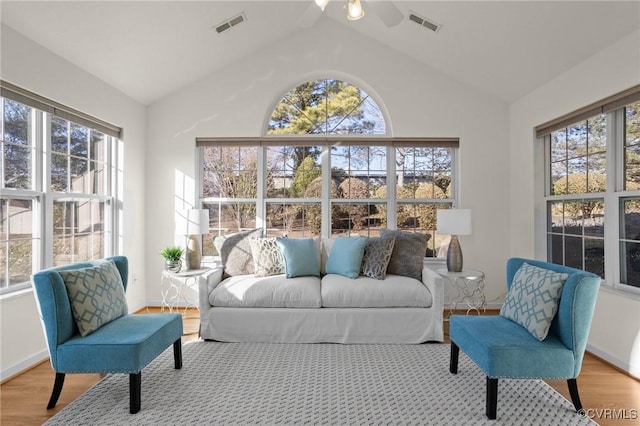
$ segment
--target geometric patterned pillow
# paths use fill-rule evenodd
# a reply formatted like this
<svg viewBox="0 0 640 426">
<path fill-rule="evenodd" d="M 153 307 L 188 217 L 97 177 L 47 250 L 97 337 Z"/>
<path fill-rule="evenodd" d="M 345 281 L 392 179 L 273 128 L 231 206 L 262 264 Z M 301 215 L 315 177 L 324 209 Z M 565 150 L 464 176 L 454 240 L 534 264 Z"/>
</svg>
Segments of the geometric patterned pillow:
<svg viewBox="0 0 640 426">
<path fill-rule="evenodd" d="M 282 251 L 275 238 L 252 238 L 250 242 L 256 277 L 261 277 L 273 275 L 284 274 L 285 272 L 285 263 Z"/>
<path fill-rule="evenodd" d="M 85 336 L 111 321 L 128 313 L 123 283 L 119 272 L 114 262 L 107 261 L 97 266 L 59 272 L 65 284 L 71 305 L 73 315 L 81 335 Z"/>
<path fill-rule="evenodd" d="M 558 304 L 564 283 L 569 275 L 565 273 L 560 273 L 524 263 L 514 275 L 513 282 L 500 311 L 500 315 L 515 322 L 528 330 L 531 335 L 542 342 L 546 337 L 558 308 Z"/>
<path fill-rule="evenodd" d="M 395 241 L 395 237 L 371 237 L 368 240 L 364 253 L 361 270 L 363 275 L 369 277 L 380 280 L 385 280 L 387 269 L 393 250 Z"/>
</svg>

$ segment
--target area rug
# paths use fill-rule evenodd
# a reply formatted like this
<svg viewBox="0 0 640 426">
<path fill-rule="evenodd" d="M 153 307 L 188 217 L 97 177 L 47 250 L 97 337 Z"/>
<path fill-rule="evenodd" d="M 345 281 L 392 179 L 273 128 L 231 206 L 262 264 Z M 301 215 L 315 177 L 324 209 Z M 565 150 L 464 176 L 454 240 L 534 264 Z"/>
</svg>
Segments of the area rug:
<svg viewBox="0 0 640 426">
<path fill-rule="evenodd" d="M 461 351 L 457 376 L 449 373 L 449 344 L 397 345 L 271 344 L 193 342 L 183 347 L 184 368 L 175 371 L 171 347 L 142 371 L 142 407 L 140 413 L 129 415 L 129 394 L 128 375 L 109 375 L 49 420 L 45 425 L 248 425 L 362 425 L 366 424 L 431 425 L 595 425 L 592 421 L 575 413 L 572 404 L 541 380 L 500 380 L 497 421 L 488 421 L 485 416 L 485 376 Z"/>
</svg>

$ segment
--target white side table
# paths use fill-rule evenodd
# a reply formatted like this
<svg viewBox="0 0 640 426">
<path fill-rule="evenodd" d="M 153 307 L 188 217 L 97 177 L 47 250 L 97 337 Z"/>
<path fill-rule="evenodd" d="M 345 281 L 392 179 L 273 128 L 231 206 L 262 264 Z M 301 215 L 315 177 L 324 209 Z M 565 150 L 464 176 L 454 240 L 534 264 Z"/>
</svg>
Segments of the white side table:
<svg viewBox="0 0 640 426">
<path fill-rule="evenodd" d="M 449 272 L 446 268 L 435 270 L 445 281 L 444 297 L 445 301 L 445 306 L 449 306 L 450 315 L 462 303 L 467 309 L 466 313 L 469 314 L 473 309 L 479 315 L 481 310 L 484 314 L 486 307 L 486 300 L 484 292 L 484 272 L 476 270 L 468 269 L 458 272 Z"/>
<path fill-rule="evenodd" d="M 206 280 L 209 272 L 213 270 L 209 268 L 202 268 L 202 269 L 182 271 L 175 273 L 164 270 L 162 273 L 161 283 L 162 305 L 162 312 L 166 307 L 171 312 L 179 307 L 184 306 L 184 314 L 186 314 L 187 308 L 192 307 L 198 308 L 198 291 L 200 280 Z"/>
</svg>

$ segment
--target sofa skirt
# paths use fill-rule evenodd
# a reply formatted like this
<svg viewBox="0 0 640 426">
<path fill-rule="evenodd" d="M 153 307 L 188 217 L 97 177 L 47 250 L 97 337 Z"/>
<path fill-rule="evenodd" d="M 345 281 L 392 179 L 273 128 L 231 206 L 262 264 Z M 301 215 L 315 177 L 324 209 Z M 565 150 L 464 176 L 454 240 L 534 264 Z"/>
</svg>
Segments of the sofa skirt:
<svg viewBox="0 0 640 426">
<path fill-rule="evenodd" d="M 235 308 L 213 307 L 206 312 L 201 312 L 200 336 L 204 339 L 228 342 L 301 343 L 387 344 L 416 344 L 431 341 L 443 342 L 443 311 L 430 308 L 326 308 L 308 309 L 286 308 Z"/>
</svg>

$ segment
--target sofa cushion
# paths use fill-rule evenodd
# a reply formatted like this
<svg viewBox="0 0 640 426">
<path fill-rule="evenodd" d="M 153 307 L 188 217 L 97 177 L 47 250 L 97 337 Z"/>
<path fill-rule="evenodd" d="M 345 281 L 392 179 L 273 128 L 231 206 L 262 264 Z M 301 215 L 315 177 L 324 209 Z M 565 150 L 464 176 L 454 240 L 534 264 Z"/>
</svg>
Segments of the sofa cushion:
<svg viewBox="0 0 640 426">
<path fill-rule="evenodd" d="M 358 277 L 360 273 L 365 247 L 369 238 L 356 238 L 340 237 L 335 240 L 326 265 L 326 274 L 336 274 L 344 276 L 348 278 L 354 279 Z"/>
<path fill-rule="evenodd" d="M 323 277 L 321 286 L 322 306 L 329 308 L 372 308 L 395 307 L 430 307 L 432 303 L 432 295 L 421 281 L 407 277 L 392 275 L 387 275 L 384 281 L 362 276 L 354 280 L 335 274 L 328 274 Z"/>
<path fill-rule="evenodd" d="M 266 276 L 283 274 L 285 271 L 285 267 L 284 258 L 281 247 L 277 243 L 276 238 L 252 238 L 250 241 L 251 249 L 254 262 L 255 276 L 259 277 Z"/>
<path fill-rule="evenodd" d="M 318 253 L 316 240 L 313 238 L 284 238 L 278 237 L 277 241 L 282 250 L 285 261 L 285 274 L 287 278 L 292 278 L 304 276 L 320 276 L 320 267 L 318 261 Z"/>
<path fill-rule="evenodd" d="M 230 276 L 252 274 L 255 272 L 252 252 L 250 242 L 251 238 L 261 238 L 263 229 L 258 228 L 224 236 L 219 236 L 214 239 L 214 245 L 219 253 L 224 267 L 224 276 Z"/>
<path fill-rule="evenodd" d="M 384 279 L 386 276 L 388 265 L 392 254 L 395 241 L 395 237 L 374 237 L 368 239 L 365 249 L 362 262 L 362 275 L 379 280 Z"/>
<path fill-rule="evenodd" d="M 392 254 L 386 273 L 410 277 L 420 280 L 422 275 L 423 261 L 426 253 L 427 245 L 430 235 L 418 233 L 397 231 L 385 229 L 381 229 L 379 234 L 383 237 L 396 237 Z"/>
<path fill-rule="evenodd" d="M 209 294 L 209 303 L 215 307 L 223 307 L 302 308 L 317 308 L 321 307 L 320 290 L 320 278 L 312 276 L 308 276 L 293 278 L 287 278 L 283 275 L 276 275 L 265 277 L 257 277 L 252 275 L 230 277 L 224 280 Z"/>
<path fill-rule="evenodd" d="M 128 310 L 122 278 L 114 262 L 107 261 L 99 265 L 92 267 L 59 271 L 68 293 L 74 319 L 81 335 L 86 336 L 113 320 L 127 314 Z"/>
<path fill-rule="evenodd" d="M 564 283 L 569 275 L 565 273 L 560 273 L 531 265 L 525 262 L 516 272 L 500 312 L 501 316 L 511 320 L 525 328 L 534 337 L 540 341 L 545 339 L 558 308 L 558 304 Z"/>
</svg>

